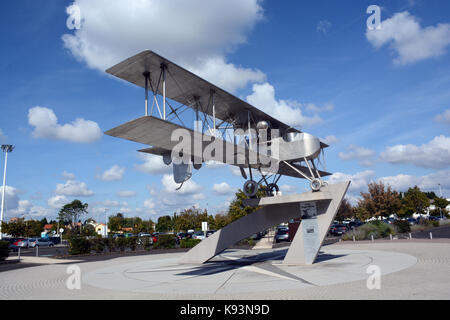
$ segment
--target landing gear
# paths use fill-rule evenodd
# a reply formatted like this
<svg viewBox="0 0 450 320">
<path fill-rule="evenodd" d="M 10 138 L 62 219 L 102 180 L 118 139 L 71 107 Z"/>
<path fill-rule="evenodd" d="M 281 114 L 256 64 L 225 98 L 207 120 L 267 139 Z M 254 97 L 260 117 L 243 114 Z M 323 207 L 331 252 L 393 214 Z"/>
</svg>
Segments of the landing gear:
<svg viewBox="0 0 450 320">
<path fill-rule="evenodd" d="M 259 186 L 257 182 L 253 180 L 247 180 L 244 185 L 243 187 L 243 191 L 245 195 L 251 198 L 255 197 L 257 193 L 258 189 Z"/>
<path fill-rule="evenodd" d="M 272 183 L 268 185 L 266 191 L 267 196 L 272 196 L 276 195 L 279 191 L 279 188 L 277 184 L 273 183 Z"/>
<path fill-rule="evenodd" d="M 310 185 L 311 189 L 314 191 L 319 191 L 322 186 L 322 181 L 320 179 L 314 178 L 316 179 L 311 180 Z"/>
</svg>

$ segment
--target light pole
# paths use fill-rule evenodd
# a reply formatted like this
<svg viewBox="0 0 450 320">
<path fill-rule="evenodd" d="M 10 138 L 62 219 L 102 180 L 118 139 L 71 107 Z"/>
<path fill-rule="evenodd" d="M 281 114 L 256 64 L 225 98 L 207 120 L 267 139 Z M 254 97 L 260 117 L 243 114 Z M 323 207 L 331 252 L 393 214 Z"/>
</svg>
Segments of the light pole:
<svg viewBox="0 0 450 320">
<path fill-rule="evenodd" d="M 12 152 L 13 151 L 15 147 L 11 145 L 2 145 L 1 147 L 2 149 L 5 153 L 5 160 L 4 173 L 3 180 L 2 199 L 1 207 L 0 220 L 0 239 L 1 241 L 3 232 L 2 234 L 1 226 L 3 222 L 4 212 L 4 205 L 5 197 L 6 189 L 5 191 L 6 185 L 6 180 L 7 162 L 8 152 Z"/>
<path fill-rule="evenodd" d="M 108 236 L 108 232 L 107 228 L 108 218 L 107 214 L 108 208 L 105 208 L 105 238 L 109 237 Z"/>
<path fill-rule="evenodd" d="M 437 185 L 439 186 L 440 194 L 440 198 L 442 198 L 442 192 L 440 183 Z M 440 215 L 441 219 L 443 218 L 442 215 L 442 209 L 443 208 L 439 207 L 440 211 Z"/>
</svg>

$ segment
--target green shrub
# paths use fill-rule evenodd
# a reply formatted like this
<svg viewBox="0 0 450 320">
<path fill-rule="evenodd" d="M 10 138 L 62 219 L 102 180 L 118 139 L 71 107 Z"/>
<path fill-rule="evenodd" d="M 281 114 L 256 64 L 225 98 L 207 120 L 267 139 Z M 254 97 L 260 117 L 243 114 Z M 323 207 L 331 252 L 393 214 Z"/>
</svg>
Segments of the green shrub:
<svg viewBox="0 0 450 320">
<path fill-rule="evenodd" d="M 137 246 L 137 239 L 138 241 L 137 237 L 128 237 L 130 238 L 126 238 L 127 242 L 127 247 L 129 248 L 133 251 L 135 251 Z"/>
<path fill-rule="evenodd" d="M 348 232 L 342 236 L 342 240 L 352 240 L 354 235 L 355 240 L 369 240 L 373 237 L 374 239 L 381 238 L 385 238 L 391 234 L 395 234 L 394 227 L 387 223 L 380 221 L 372 221 L 361 226 L 352 231 Z"/>
<path fill-rule="evenodd" d="M 192 248 L 198 244 L 202 241 L 199 239 L 182 239 L 180 242 L 180 247 L 183 248 Z"/>
<path fill-rule="evenodd" d="M 6 259 L 9 255 L 9 242 L 7 241 L 0 241 L 0 261 L 2 261 Z"/>
<path fill-rule="evenodd" d="M 148 250 L 147 251 L 151 249 L 151 246 L 150 237 L 143 237 L 142 243 L 144 250 Z"/>
<path fill-rule="evenodd" d="M 119 237 L 115 239 L 115 244 L 116 246 L 121 252 L 124 251 L 127 246 L 128 242 L 128 239 L 123 237 Z"/>
<path fill-rule="evenodd" d="M 174 236 L 175 235 L 171 235 L 167 234 L 169 235 L 160 235 L 157 242 L 154 244 L 154 248 L 160 249 L 163 248 L 175 248 L 176 244 L 176 240 Z"/>
<path fill-rule="evenodd" d="M 106 245 L 107 245 L 108 241 L 108 239 L 97 238 L 91 240 L 91 248 L 93 248 L 94 249 L 96 253 L 103 253 Z"/>
<path fill-rule="evenodd" d="M 114 252 L 116 249 L 117 248 L 115 239 L 111 237 L 110 237 L 106 239 L 105 240 L 105 244 L 107 245 L 109 252 Z"/>
<path fill-rule="evenodd" d="M 407 233 L 411 231 L 410 223 L 408 221 L 404 220 L 395 220 L 394 223 L 394 225 L 398 233 Z"/>
<path fill-rule="evenodd" d="M 76 236 L 69 239 L 69 254 L 71 255 L 86 254 L 90 253 L 90 241 L 87 239 L 83 237 Z"/>
</svg>

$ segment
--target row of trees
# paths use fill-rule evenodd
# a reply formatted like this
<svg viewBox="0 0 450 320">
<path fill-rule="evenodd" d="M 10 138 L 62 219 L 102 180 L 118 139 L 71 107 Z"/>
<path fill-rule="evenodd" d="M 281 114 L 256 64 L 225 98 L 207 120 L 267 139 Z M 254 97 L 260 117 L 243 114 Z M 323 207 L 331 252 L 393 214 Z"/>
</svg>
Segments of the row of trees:
<svg viewBox="0 0 450 320">
<path fill-rule="evenodd" d="M 423 192 L 416 186 L 403 193 L 398 192 L 380 182 L 373 182 L 368 185 L 368 192 L 361 194 L 361 198 L 356 205 L 352 206 L 348 200 L 344 199 L 337 213 L 337 220 L 343 220 L 349 218 L 357 218 L 363 221 L 373 217 L 388 217 L 394 214 L 401 218 L 410 216 L 414 213 L 424 214 L 428 213 L 428 209 L 431 203 L 437 208 L 429 214 L 433 215 L 448 214 L 446 207 L 450 204 L 446 199 L 439 197 L 433 192 Z M 247 198 L 240 189 L 236 194 L 234 199 L 229 206 L 227 213 L 212 215 L 208 214 L 207 210 L 194 208 L 186 209 L 179 213 L 159 217 L 155 224 L 151 219 L 145 220 L 139 217 L 125 217 L 121 212 L 109 217 L 108 228 L 113 232 L 128 230 L 134 233 L 159 231 L 160 232 L 175 231 L 200 230 L 202 221 L 207 221 L 210 229 L 220 229 L 232 222 L 258 209 L 246 206 L 242 202 Z M 93 226 L 89 223 L 93 218 L 88 219 L 82 224 L 81 219 L 88 211 L 88 204 L 76 199 L 62 207 L 58 214 L 58 221 L 47 222 L 47 218 L 39 221 L 19 219 L 14 222 L 2 223 L 2 231 L 15 237 L 20 236 L 32 237 L 40 235 L 47 223 L 53 224 L 52 230 L 56 230 L 61 227 L 65 229 L 65 235 L 74 235 L 79 234 L 89 236 L 96 234 Z M 263 196 L 264 191 L 260 190 L 258 196 Z"/>
<path fill-rule="evenodd" d="M 40 220 L 24 220 L 24 218 L 20 218 L 16 220 L 8 223 L 2 221 L 2 232 L 10 235 L 16 237 L 22 236 L 29 237 L 40 236 L 41 232 L 44 231 L 44 226 L 49 223 L 46 218 Z M 54 224 L 52 225 L 56 225 L 58 224 L 54 221 L 49 222 Z"/>
<path fill-rule="evenodd" d="M 428 213 L 433 216 L 448 215 L 446 208 L 450 203 L 444 198 L 439 197 L 433 192 L 422 192 L 418 186 L 410 188 L 404 193 L 400 193 L 394 190 L 390 186 L 386 186 L 381 182 L 378 183 L 374 182 L 369 184 L 367 193 L 361 192 L 361 197 L 356 206 L 352 206 L 347 199 L 344 199 L 337 214 L 337 219 L 342 220 L 349 218 L 357 218 L 363 221 L 375 217 L 387 217 L 394 215 L 400 218 L 410 217 L 413 213 L 422 214 L 427 214 L 431 204 L 435 205 L 435 209 Z"/>
</svg>

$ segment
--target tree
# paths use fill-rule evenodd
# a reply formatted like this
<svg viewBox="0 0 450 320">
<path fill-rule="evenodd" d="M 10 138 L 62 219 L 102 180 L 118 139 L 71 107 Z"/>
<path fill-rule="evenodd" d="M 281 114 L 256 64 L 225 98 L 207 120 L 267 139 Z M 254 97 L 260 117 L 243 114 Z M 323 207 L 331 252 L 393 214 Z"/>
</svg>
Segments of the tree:
<svg viewBox="0 0 450 320">
<path fill-rule="evenodd" d="M 424 193 L 416 186 L 413 188 L 409 188 L 407 192 L 404 195 L 402 202 L 403 202 L 402 215 L 406 216 L 410 216 L 414 213 L 423 214 L 427 214 L 427 209 L 430 205 L 430 200 L 425 193 Z"/>
<path fill-rule="evenodd" d="M 168 215 L 164 216 L 159 217 L 156 226 L 156 230 L 160 232 L 166 232 L 173 229 L 173 222 L 170 216 Z"/>
<path fill-rule="evenodd" d="M 228 215 L 224 214 L 216 214 L 214 218 L 214 228 L 218 230 L 219 229 L 221 229 L 230 223 L 230 220 Z"/>
<path fill-rule="evenodd" d="M 122 213 L 118 213 L 114 216 L 110 216 L 108 220 L 108 225 L 109 229 L 113 232 L 122 230 L 122 229 L 125 225 L 125 219 Z"/>
<path fill-rule="evenodd" d="M 173 228 L 177 231 L 186 231 L 191 229 L 195 230 L 201 229 L 202 226 L 202 222 L 208 222 L 208 227 L 210 230 L 215 228 L 214 218 L 208 214 L 207 210 L 203 210 L 196 208 L 192 207 L 184 210 L 178 215 L 174 214 L 174 217 L 172 218 L 173 224 Z"/>
<path fill-rule="evenodd" d="M 77 223 L 82 215 L 87 213 L 88 205 L 87 203 L 83 203 L 79 200 L 75 200 L 63 206 L 58 215 L 58 219 L 65 224 L 72 224 L 73 227 L 76 221 Z"/>
<path fill-rule="evenodd" d="M 41 223 L 41 221 L 31 220 L 27 220 L 29 221 L 25 221 L 25 235 L 28 237 L 40 237 L 42 230 L 43 232 L 43 227 Z"/>
<path fill-rule="evenodd" d="M 354 215 L 354 211 L 352 206 L 348 200 L 346 199 L 348 198 L 344 198 L 342 201 L 340 206 L 336 215 L 336 220 L 341 221 L 342 221 L 348 218 L 352 218 Z"/>
<path fill-rule="evenodd" d="M 435 197 L 433 202 L 436 207 L 436 210 L 433 211 L 433 215 L 440 216 L 442 213 L 442 215 L 446 215 L 447 211 L 446 208 L 450 203 L 449 201 L 444 198 L 436 197 Z"/>
<path fill-rule="evenodd" d="M 22 219 L 18 219 L 17 221 L 6 223 L 7 222 L 2 222 L 2 232 L 3 232 L 12 236 L 12 237 L 16 237 L 25 236 L 26 232 L 26 226 L 24 222 L 24 221 L 23 217 Z"/>
<path fill-rule="evenodd" d="M 357 217 L 362 220 L 365 220 L 372 217 L 388 217 L 393 214 L 397 214 L 401 207 L 401 201 L 398 193 L 392 190 L 390 186 L 385 187 L 384 182 L 375 183 L 377 182 L 373 182 L 368 185 L 368 193 L 361 192 L 362 199 L 358 201 L 358 205 L 356 209 L 355 209 Z"/>
<path fill-rule="evenodd" d="M 240 188 L 236 194 L 235 193 L 235 198 L 231 203 L 229 207 L 228 214 L 228 218 L 229 216 L 230 223 L 259 209 L 259 207 L 244 206 L 243 201 L 244 200 L 248 198 Z M 266 196 L 265 192 L 263 188 L 262 188 L 260 189 L 259 189 L 256 196 L 260 198 Z"/>
</svg>

